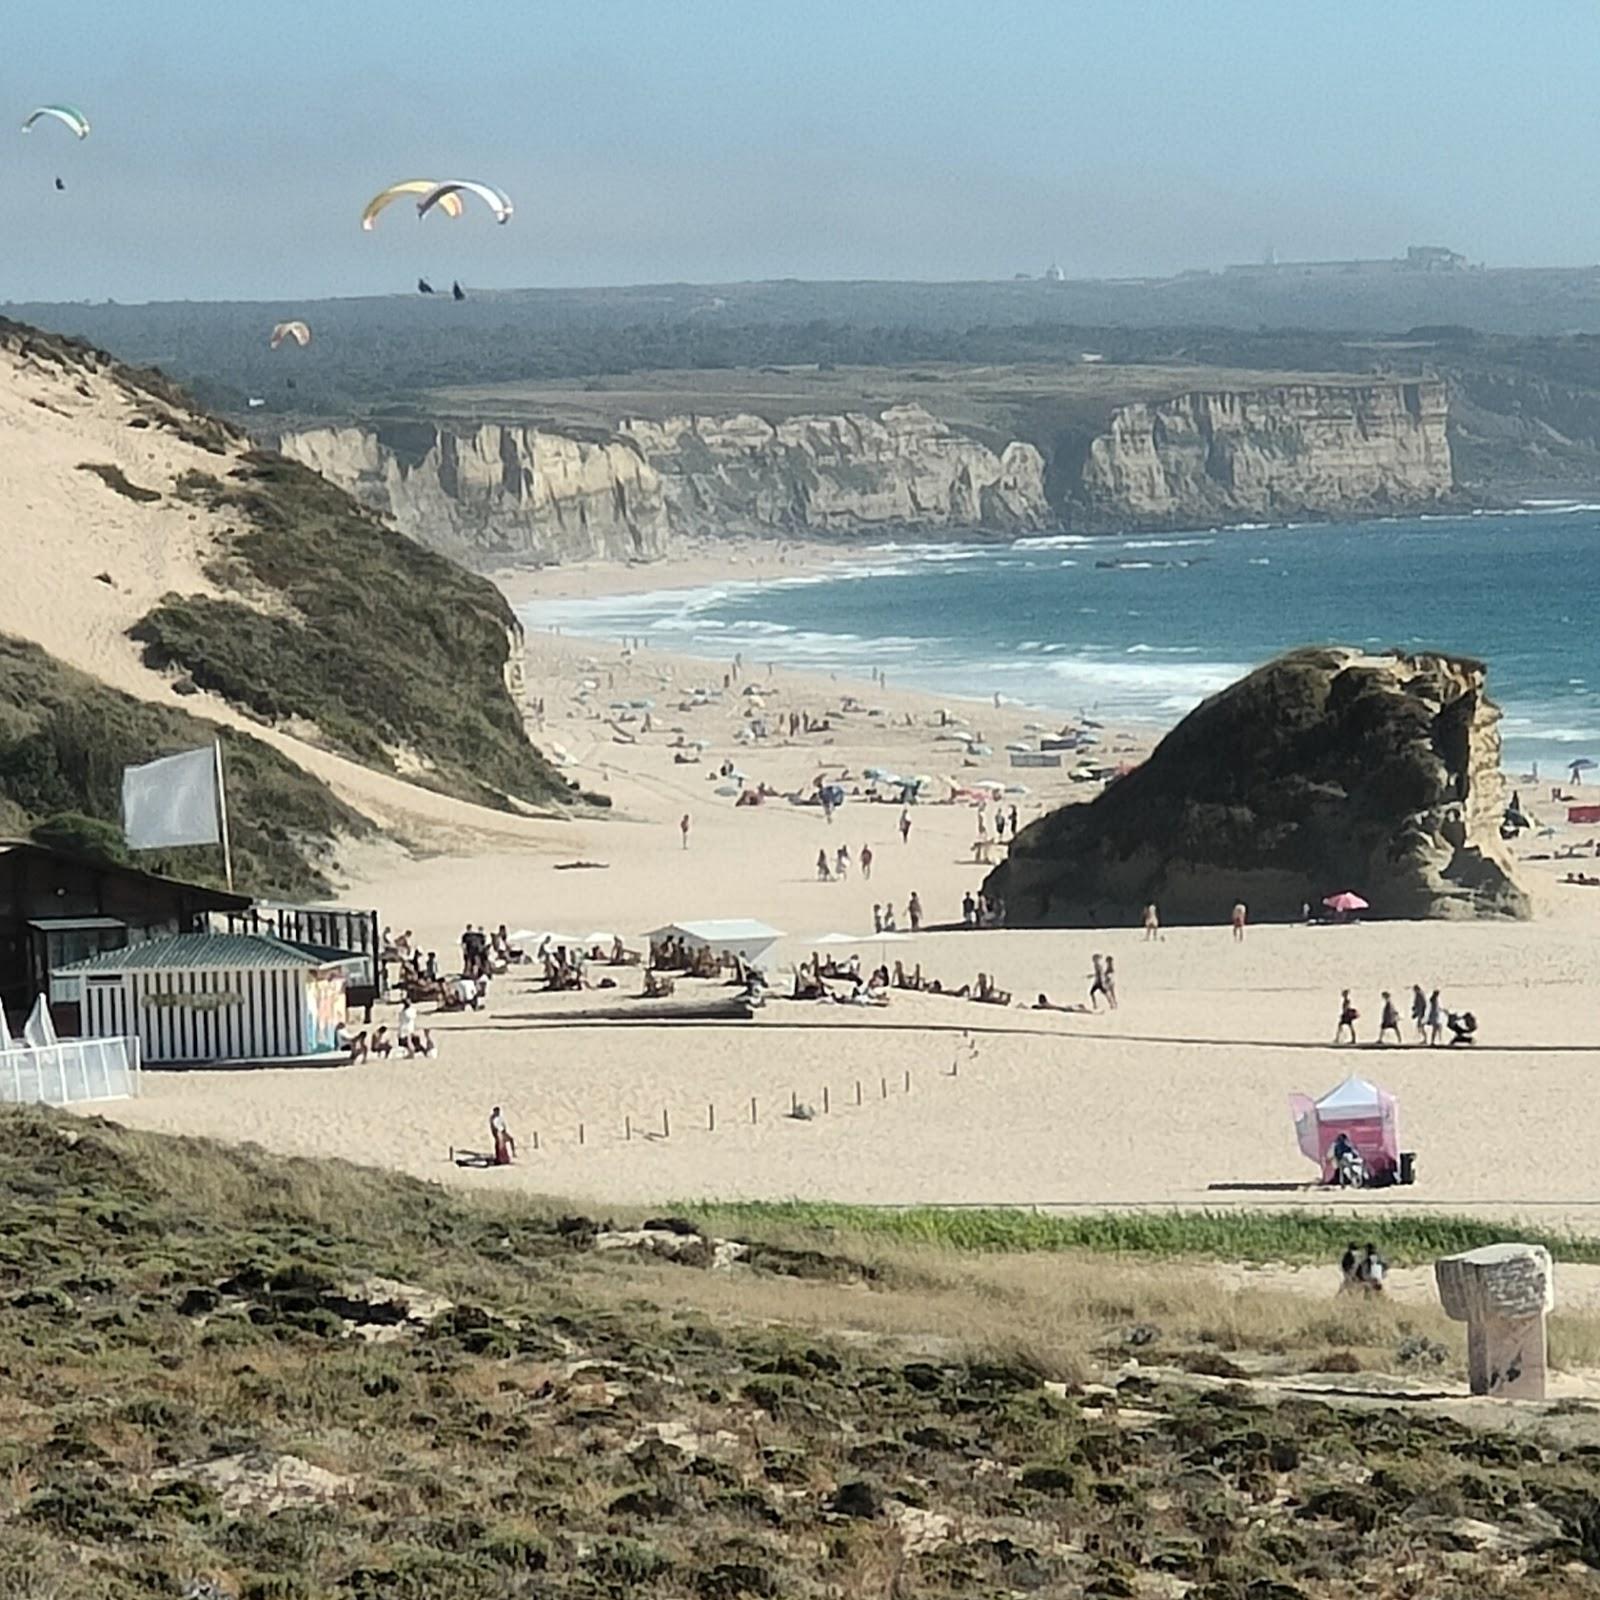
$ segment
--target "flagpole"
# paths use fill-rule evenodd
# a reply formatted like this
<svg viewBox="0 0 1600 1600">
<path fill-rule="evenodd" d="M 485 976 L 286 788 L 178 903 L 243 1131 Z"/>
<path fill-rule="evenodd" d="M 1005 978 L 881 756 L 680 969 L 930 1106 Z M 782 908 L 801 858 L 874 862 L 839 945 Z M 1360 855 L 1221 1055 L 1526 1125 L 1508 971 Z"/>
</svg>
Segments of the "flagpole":
<svg viewBox="0 0 1600 1600">
<path fill-rule="evenodd" d="M 220 739 L 214 742 L 217 800 L 220 838 L 227 886 L 230 893 L 234 890 L 234 879 L 225 789 L 222 750 Z"/>
</svg>

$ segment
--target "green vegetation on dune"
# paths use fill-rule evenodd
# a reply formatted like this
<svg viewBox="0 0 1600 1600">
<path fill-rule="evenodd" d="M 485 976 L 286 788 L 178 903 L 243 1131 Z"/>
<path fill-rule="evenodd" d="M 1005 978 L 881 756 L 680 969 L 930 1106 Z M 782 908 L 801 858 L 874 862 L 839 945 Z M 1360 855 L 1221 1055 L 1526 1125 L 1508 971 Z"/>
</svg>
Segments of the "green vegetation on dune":
<svg viewBox="0 0 1600 1600">
<path fill-rule="evenodd" d="M 182 668 L 196 683 L 267 719 L 292 718 L 314 723 L 336 748 L 383 770 L 402 770 L 453 794 L 503 807 L 511 800 L 543 804 L 568 797 L 569 788 L 528 741 L 506 671 L 520 633 L 508 605 L 494 586 L 400 536 L 311 470 L 276 455 L 251 451 L 222 479 L 198 472 L 185 475 L 179 494 L 237 518 L 239 524 L 209 565 L 208 574 L 231 598 L 169 595 L 132 630 L 152 666 Z"/>
<path fill-rule="evenodd" d="M 1375 1241 L 1395 1264 L 1418 1263 L 1511 1238 L 1544 1245 L 1561 1261 L 1600 1263 L 1600 1239 L 1457 1216 L 1424 1214 L 1371 1214 L 1353 1205 L 1345 1216 L 1310 1210 L 1257 1211 L 1251 1210 L 1050 1213 L 1017 1208 L 875 1207 L 794 1201 L 691 1204 L 683 1209 L 707 1229 L 756 1230 L 814 1236 L 844 1245 L 875 1238 L 950 1250 L 996 1252 L 1086 1251 L 1171 1258 L 1198 1257 L 1232 1261 L 1302 1263 L 1336 1261 L 1348 1242 Z"/>
<path fill-rule="evenodd" d="M 33 644 L 0 634 L 0 834 L 24 834 L 88 857 L 127 863 L 120 827 L 122 768 L 221 739 L 224 747 L 236 881 L 242 889 L 285 896 L 323 895 L 330 890 L 325 872 L 334 840 L 368 832 L 368 821 L 335 798 L 325 785 L 262 742 L 172 709 L 133 699 L 60 662 Z M 148 870 L 216 884 L 223 879 L 218 851 L 206 847 L 139 854 L 135 864 Z"/>
<path fill-rule="evenodd" d="M 22 1600 L 134 1600 L 204 1594 L 240 1600 L 493 1600 L 872 1595 L 938 1600 L 976 1594 L 1193 1595 L 1198 1600 L 1285 1600 L 1335 1594 L 1548 1600 L 1591 1593 L 1600 1564 L 1595 1453 L 1561 1436 L 1479 1430 L 1422 1410 L 1350 1408 L 1233 1384 L 1238 1343 L 1120 1373 L 1114 1392 L 1044 1381 L 1050 1366 L 999 1346 L 967 1349 L 951 1337 L 834 1337 L 870 1306 L 925 1307 L 889 1274 L 773 1249 L 756 1264 L 715 1272 L 705 1249 L 674 1262 L 592 1249 L 599 1225 L 506 1200 L 476 1202 L 412 1180 L 353 1167 L 131 1133 L 97 1121 L 15 1109 L 0 1114 L 0 1357 L 7 1424 L 0 1441 L 0 1593 Z M 1363 1318 L 1393 1336 L 1391 1307 L 1341 1305 L 1344 1328 Z M 1099 1331 L 1119 1370 L 1129 1341 L 1111 1306 Z M 1135 1343 L 1147 1359 L 1172 1330 L 1140 1329 Z"/>
</svg>

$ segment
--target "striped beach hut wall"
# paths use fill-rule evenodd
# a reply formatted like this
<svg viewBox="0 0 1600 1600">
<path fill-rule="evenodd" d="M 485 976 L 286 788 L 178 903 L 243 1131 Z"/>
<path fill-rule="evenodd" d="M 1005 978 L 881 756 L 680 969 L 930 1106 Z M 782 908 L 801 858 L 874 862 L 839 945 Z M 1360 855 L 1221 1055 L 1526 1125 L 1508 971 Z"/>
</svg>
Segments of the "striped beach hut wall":
<svg viewBox="0 0 1600 1600">
<path fill-rule="evenodd" d="M 291 944 L 265 935 L 187 934 L 102 953 L 59 971 L 81 981 L 83 1033 L 90 1038 L 137 1037 L 147 1066 L 307 1059 L 335 1051 L 338 1027 L 346 1015 L 346 976 L 360 958 Z"/>
</svg>

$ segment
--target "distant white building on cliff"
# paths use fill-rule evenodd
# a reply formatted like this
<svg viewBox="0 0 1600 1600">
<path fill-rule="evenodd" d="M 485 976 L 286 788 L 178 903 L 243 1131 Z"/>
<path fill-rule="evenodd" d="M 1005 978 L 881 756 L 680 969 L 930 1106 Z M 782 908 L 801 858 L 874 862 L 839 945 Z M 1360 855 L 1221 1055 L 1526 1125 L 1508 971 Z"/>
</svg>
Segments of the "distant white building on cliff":
<svg viewBox="0 0 1600 1600">
<path fill-rule="evenodd" d="M 1223 269 L 1226 274 L 1237 276 L 1380 276 L 1419 273 L 1455 272 L 1469 270 L 1470 265 L 1465 255 L 1447 247 L 1411 245 L 1403 257 L 1372 259 L 1351 259 L 1312 261 L 1279 261 L 1275 252 L 1269 252 L 1266 261 L 1228 265 Z"/>
<path fill-rule="evenodd" d="M 1058 263 L 1052 262 L 1043 275 L 1045 281 L 1053 283 L 1060 283 L 1065 281 L 1065 273 Z"/>
</svg>

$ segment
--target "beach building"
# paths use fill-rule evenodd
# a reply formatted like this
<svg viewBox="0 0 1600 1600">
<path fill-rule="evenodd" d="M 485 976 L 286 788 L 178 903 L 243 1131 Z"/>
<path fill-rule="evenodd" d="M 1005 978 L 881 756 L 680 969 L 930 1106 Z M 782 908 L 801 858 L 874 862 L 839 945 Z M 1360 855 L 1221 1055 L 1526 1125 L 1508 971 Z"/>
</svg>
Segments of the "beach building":
<svg viewBox="0 0 1600 1600">
<path fill-rule="evenodd" d="M 41 994 L 49 996 L 61 1034 L 78 1032 L 76 983 L 56 981 L 54 974 L 71 963 L 146 940 L 202 930 L 209 915 L 247 912 L 252 904 L 248 897 L 162 877 L 130 867 L 96 862 L 29 841 L 0 839 L 0 1009 L 20 1025 Z"/>
<path fill-rule="evenodd" d="M 346 1016 L 348 975 L 361 967 L 361 958 L 342 951 L 296 945 L 262 934 L 186 933 L 103 952 L 60 969 L 55 976 L 80 983 L 82 1027 L 87 1038 L 137 1038 L 144 1065 L 199 1065 L 310 1061 L 338 1055 L 337 1029 Z"/>
<path fill-rule="evenodd" d="M 780 931 L 754 919 L 713 919 L 669 924 L 653 931 L 648 935 L 653 951 L 669 938 L 674 938 L 692 952 L 707 950 L 717 957 L 736 956 L 747 964 L 760 965 L 773 945 L 785 935 Z"/>
<path fill-rule="evenodd" d="M 208 931 L 235 934 L 260 934 L 320 953 L 339 952 L 354 958 L 347 971 L 347 1005 L 363 1011 L 369 1023 L 373 1006 L 387 988 L 378 911 L 334 906 L 315 906 L 259 899 L 244 910 L 214 911 L 207 919 Z"/>
</svg>

